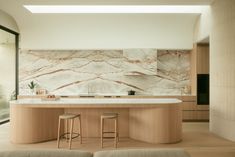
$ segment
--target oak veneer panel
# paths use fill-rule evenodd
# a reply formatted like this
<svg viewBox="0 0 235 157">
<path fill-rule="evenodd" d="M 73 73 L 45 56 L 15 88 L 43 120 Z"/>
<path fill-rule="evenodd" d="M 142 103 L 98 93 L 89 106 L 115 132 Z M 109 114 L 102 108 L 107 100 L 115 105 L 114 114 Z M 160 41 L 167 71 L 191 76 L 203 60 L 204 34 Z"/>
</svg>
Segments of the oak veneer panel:
<svg viewBox="0 0 235 157">
<path fill-rule="evenodd" d="M 191 99 L 187 99 L 187 101 L 183 101 L 182 104 L 182 109 L 183 121 L 196 121 L 197 119 L 197 110 L 196 97 L 192 97 Z"/>
<path fill-rule="evenodd" d="M 13 106 L 15 107 L 10 107 L 10 118 L 11 132 L 11 136 L 10 138 L 13 143 L 33 143 L 56 139 L 57 137 L 58 119 L 59 115 L 64 113 L 64 109 L 58 109 L 36 108 L 29 108 L 21 106 Z"/>
<path fill-rule="evenodd" d="M 190 102 L 183 102 L 182 105 L 182 110 L 184 111 L 187 110 L 185 111 L 192 110 L 197 110 L 197 106 L 195 101 L 193 102 L 194 101 Z"/>
<path fill-rule="evenodd" d="M 10 106 L 11 117 L 11 141 L 14 143 L 35 143 L 53 139 L 55 139 L 57 134 L 58 120 L 59 115 L 65 112 L 70 113 L 77 113 L 81 114 L 82 125 L 82 129 L 84 137 L 100 137 L 100 114 L 107 112 L 115 112 L 119 113 L 119 131 L 121 137 L 129 137 L 151 143 L 174 143 L 181 140 L 182 128 L 182 108 L 181 103 L 173 104 L 164 104 L 152 105 L 142 104 L 136 105 L 132 104 L 114 105 L 85 105 L 85 108 L 80 105 L 70 106 L 72 105 L 41 104 L 41 106 L 36 104 L 30 105 L 19 104 L 17 105 L 12 102 Z M 105 129 L 113 129 L 113 122 L 107 121 Z M 75 120 L 75 131 L 78 130 L 78 122 Z"/>
<path fill-rule="evenodd" d="M 194 43 L 193 48 L 191 51 L 191 60 L 190 67 L 191 65 L 190 70 L 190 79 L 191 89 L 191 93 L 192 95 L 196 95 L 197 91 L 196 93 L 197 89 L 197 79 L 196 81 L 197 75 L 197 66 L 196 68 L 197 62 L 197 44 L 195 44 Z"/>
<path fill-rule="evenodd" d="M 189 96 L 181 96 L 177 98 L 181 100 L 184 102 L 191 102 L 196 101 L 196 96 L 191 95 Z"/>
<path fill-rule="evenodd" d="M 200 120 L 209 120 L 209 111 L 203 110 L 205 111 L 201 110 L 203 111 L 197 111 L 197 119 Z"/>
<path fill-rule="evenodd" d="M 183 120 L 193 120 L 191 121 L 197 120 L 197 111 L 195 110 L 191 110 L 193 111 L 183 111 Z"/>
<path fill-rule="evenodd" d="M 175 105 L 171 104 L 171 106 L 168 106 L 164 108 L 150 108 L 140 109 L 136 108 L 134 109 L 130 109 L 130 119 L 129 117 L 130 122 L 129 124 L 130 126 L 129 131 L 130 137 L 134 139 L 151 143 L 172 143 L 179 142 L 182 138 L 182 113 L 181 106 L 179 105 Z"/>
<path fill-rule="evenodd" d="M 197 110 L 205 110 L 209 111 L 209 105 L 197 105 L 196 108 L 197 106 Z"/>
<path fill-rule="evenodd" d="M 197 74 L 209 74 L 209 45 L 207 44 L 198 44 L 197 47 Z"/>
</svg>

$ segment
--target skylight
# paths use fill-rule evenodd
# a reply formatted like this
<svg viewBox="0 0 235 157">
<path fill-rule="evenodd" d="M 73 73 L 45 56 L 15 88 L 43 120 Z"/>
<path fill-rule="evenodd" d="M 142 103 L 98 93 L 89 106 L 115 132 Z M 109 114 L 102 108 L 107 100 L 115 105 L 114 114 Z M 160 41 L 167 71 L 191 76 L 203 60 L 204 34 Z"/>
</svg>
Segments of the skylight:
<svg viewBox="0 0 235 157">
<path fill-rule="evenodd" d="M 203 7 L 209 7 L 207 6 L 190 6 L 186 5 L 182 6 L 176 5 L 25 5 L 23 6 L 27 9 L 32 13 L 191 13 L 200 14 L 202 10 Z"/>
</svg>

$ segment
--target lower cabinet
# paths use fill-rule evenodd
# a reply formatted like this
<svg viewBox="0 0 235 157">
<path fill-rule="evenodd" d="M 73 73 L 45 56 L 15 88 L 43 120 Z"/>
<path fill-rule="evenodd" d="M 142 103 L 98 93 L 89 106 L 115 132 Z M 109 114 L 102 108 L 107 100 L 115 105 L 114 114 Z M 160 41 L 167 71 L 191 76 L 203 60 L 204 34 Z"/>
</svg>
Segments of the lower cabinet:
<svg viewBox="0 0 235 157">
<path fill-rule="evenodd" d="M 196 98 L 196 96 L 189 96 L 187 97 L 182 97 L 182 102 L 183 100 L 182 107 L 183 121 L 209 121 L 209 105 L 197 105 Z"/>
<path fill-rule="evenodd" d="M 202 121 L 209 121 L 209 110 L 201 110 L 197 111 L 197 120 Z"/>
</svg>

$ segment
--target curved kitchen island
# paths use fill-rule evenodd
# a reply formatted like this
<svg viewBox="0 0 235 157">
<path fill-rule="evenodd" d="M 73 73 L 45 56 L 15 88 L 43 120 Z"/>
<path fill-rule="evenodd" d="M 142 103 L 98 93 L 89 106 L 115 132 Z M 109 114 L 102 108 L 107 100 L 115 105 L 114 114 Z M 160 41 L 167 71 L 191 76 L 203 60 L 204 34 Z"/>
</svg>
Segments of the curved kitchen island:
<svg viewBox="0 0 235 157">
<path fill-rule="evenodd" d="M 11 141 L 14 143 L 36 143 L 56 139 L 57 135 L 58 119 L 59 115 L 65 113 L 80 113 L 82 117 L 82 129 L 84 137 L 100 137 L 100 115 L 105 112 L 114 112 L 119 113 L 119 119 L 118 123 L 119 127 L 119 133 L 120 137 L 129 137 L 133 139 L 150 143 L 175 143 L 181 141 L 182 137 L 182 119 L 181 100 L 168 98 L 163 99 L 155 98 L 62 98 L 56 101 L 44 101 L 38 98 L 25 99 L 20 99 L 10 102 L 10 114 L 11 136 Z M 107 122 L 105 129 L 113 129 L 112 123 Z M 75 132 L 78 127 L 75 120 Z"/>
</svg>

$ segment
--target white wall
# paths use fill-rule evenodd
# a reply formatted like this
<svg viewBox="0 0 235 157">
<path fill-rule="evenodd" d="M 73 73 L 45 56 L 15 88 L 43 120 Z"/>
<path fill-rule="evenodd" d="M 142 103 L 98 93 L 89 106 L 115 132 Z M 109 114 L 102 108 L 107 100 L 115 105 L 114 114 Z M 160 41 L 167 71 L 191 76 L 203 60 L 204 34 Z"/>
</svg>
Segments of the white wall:
<svg viewBox="0 0 235 157">
<path fill-rule="evenodd" d="M 235 99 L 234 95 L 235 91 L 235 46 L 235 28 L 234 30 L 235 22 L 235 10 L 234 12 L 235 4 L 235 0 L 215 0 L 212 6 L 212 28 L 210 40 L 211 51 L 210 56 L 210 119 L 210 130 L 216 134 L 228 139 L 235 141 Z"/>
<path fill-rule="evenodd" d="M 0 25 L 1 25 L 10 29 L 17 32 L 19 31 L 18 27 L 15 21 L 11 16 L 4 12 L 5 11 L 0 10 Z"/>
<path fill-rule="evenodd" d="M 30 15 L 33 17 L 28 17 L 29 21 L 18 21 L 21 33 L 21 48 L 24 49 L 105 49 L 128 48 L 157 48 L 164 49 L 162 48 L 179 49 L 192 49 L 193 41 L 193 33 L 195 21 L 198 15 L 180 14 L 176 15 L 170 14 L 79 14 L 71 14 L 67 15 L 59 14 L 55 15 L 55 14 L 46 15 L 42 14 L 38 14 L 34 15 Z"/>
<path fill-rule="evenodd" d="M 208 8 L 204 8 L 203 7 L 201 16 L 199 16 L 196 22 L 194 32 L 194 43 L 199 42 L 204 39 L 210 36 L 211 24 L 211 9 L 209 6 Z"/>
</svg>

